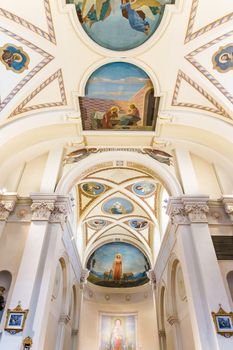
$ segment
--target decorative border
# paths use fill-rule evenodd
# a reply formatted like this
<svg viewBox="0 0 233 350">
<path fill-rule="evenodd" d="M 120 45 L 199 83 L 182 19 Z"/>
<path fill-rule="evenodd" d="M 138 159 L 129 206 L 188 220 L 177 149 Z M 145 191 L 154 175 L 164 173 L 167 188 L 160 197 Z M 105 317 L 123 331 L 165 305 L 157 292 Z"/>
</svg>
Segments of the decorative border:
<svg viewBox="0 0 233 350">
<path fill-rule="evenodd" d="M 204 45 L 193 51 L 184 57 L 192 64 L 192 65 L 210 81 L 233 105 L 233 96 L 222 86 L 220 82 L 215 79 L 201 64 L 194 59 L 194 56 L 208 48 L 233 35 L 233 30 L 229 32 L 220 36 Z"/>
<path fill-rule="evenodd" d="M 230 117 L 223 107 L 199 85 L 195 82 L 182 71 L 180 70 L 179 69 L 177 77 L 174 91 L 172 101 L 172 106 L 186 107 L 198 109 L 203 110 L 221 115 L 227 118 L 231 118 Z M 216 107 L 216 109 L 209 107 L 197 104 L 187 103 L 178 102 L 178 96 L 180 87 L 182 80 L 183 79 L 188 83 L 196 90 L 201 94 L 210 102 Z"/>
<path fill-rule="evenodd" d="M 41 84 L 26 98 L 23 101 L 10 115 L 8 118 L 10 118 L 19 114 L 27 112 L 37 110 L 35 109 L 48 108 L 62 106 L 66 105 L 67 101 L 65 91 L 63 78 L 61 69 L 57 71 Z M 29 102 L 39 93 L 52 82 L 56 79 L 58 79 L 59 86 L 61 98 L 61 102 L 54 102 L 39 104 L 27 107 L 25 107 L 27 104 Z"/>
<path fill-rule="evenodd" d="M 32 49 L 33 50 L 44 57 L 45 58 L 29 72 L 13 89 L 7 97 L 1 102 L 0 103 L 0 112 L 4 109 L 6 105 L 10 102 L 17 93 L 23 88 L 26 83 L 30 80 L 42 69 L 51 61 L 55 58 L 54 57 L 30 42 L 15 34 L 1 27 L 0 26 L 0 31 L 16 40 Z"/>
<path fill-rule="evenodd" d="M 201 28 L 195 32 L 193 32 L 193 29 L 197 12 L 199 1 L 200 0 L 193 0 L 190 13 L 188 25 L 185 38 L 185 44 L 196 38 L 201 35 L 233 19 L 233 12 L 224 16 L 220 18 Z"/>
<path fill-rule="evenodd" d="M 54 44 L 56 44 L 56 40 L 54 28 L 51 11 L 49 0 L 44 0 L 44 4 L 48 28 L 48 32 L 46 32 L 40 28 L 36 26 L 30 22 L 2 8 L 0 8 L 0 15 L 17 23 L 23 26 L 39 35 Z"/>
</svg>

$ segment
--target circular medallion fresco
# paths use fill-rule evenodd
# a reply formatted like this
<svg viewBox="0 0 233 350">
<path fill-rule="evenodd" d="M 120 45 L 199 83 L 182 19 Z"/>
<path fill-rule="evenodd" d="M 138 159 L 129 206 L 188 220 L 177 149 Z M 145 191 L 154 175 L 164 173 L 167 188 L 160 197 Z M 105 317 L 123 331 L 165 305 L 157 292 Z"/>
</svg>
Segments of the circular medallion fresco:
<svg viewBox="0 0 233 350">
<path fill-rule="evenodd" d="M 87 222 L 88 226 L 93 229 L 98 230 L 102 229 L 105 225 L 106 227 L 107 222 L 106 220 L 98 219 L 93 219 L 95 220 L 91 220 Z"/>
<path fill-rule="evenodd" d="M 133 210 L 134 209 L 132 204 L 129 200 L 119 197 L 115 197 L 108 200 L 103 204 L 102 209 L 105 213 L 116 215 L 122 215 L 131 213 Z"/>
<path fill-rule="evenodd" d="M 155 191 L 156 189 L 156 185 L 154 183 L 146 181 L 140 181 L 142 182 L 138 182 L 133 185 L 132 188 L 133 191 L 136 195 L 144 197 L 152 195 Z"/>
<path fill-rule="evenodd" d="M 113 243 L 108 243 L 98 248 L 90 257 L 86 265 L 88 270 L 90 270 L 88 281 L 99 286 L 121 288 L 135 287 L 144 284 L 149 281 L 146 273 L 150 268 L 150 264 L 146 256 L 137 248 L 129 243 L 121 242 L 111 242 Z"/>
<path fill-rule="evenodd" d="M 171 4 L 172 0 L 78 0 L 66 0 L 66 4 L 75 4 L 76 14 L 82 27 L 92 40 L 93 40 L 99 45 L 105 48 L 118 51 L 123 51 L 132 49 L 141 45 L 150 37 L 151 37 L 158 27 L 163 16 L 166 2 Z"/>
<path fill-rule="evenodd" d="M 97 196 L 103 193 L 106 189 L 104 185 L 96 182 L 85 182 L 87 183 L 83 183 L 81 186 L 83 192 L 90 196 Z"/>
<path fill-rule="evenodd" d="M 137 230 L 141 230 L 146 228 L 148 225 L 148 221 L 143 219 L 138 219 L 134 218 L 136 219 L 131 219 L 129 222 L 130 226 L 135 229 Z"/>
</svg>

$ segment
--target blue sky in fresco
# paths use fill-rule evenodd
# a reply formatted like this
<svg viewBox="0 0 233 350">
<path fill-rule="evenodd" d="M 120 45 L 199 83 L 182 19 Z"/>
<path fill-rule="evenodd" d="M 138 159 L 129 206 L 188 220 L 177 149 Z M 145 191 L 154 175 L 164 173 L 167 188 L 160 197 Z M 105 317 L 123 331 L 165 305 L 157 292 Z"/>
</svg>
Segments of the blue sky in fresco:
<svg viewBox="0 0 233 350">
<path fill-rule="evenodd" d="M 111 99 L 124 100 L 128 100 L 132 98 L 145 84 L 149 79 L 148 75 L 142 70 L 134 65 L 128 63 L 122 62 L 115 62 L 103 66 L 98 69 L 93 73 L 88 81 L 86 88 L 86 96 L 94 98 Z"/>
<path fill-rule="evenodd" d="M 137 248 L 129 244 L 121 242 L 117 242 L 115 243 L 109 243 L 102 246 L 96 250 L 93 257 L 96 261 L 94 269 L 97 272 L 103 272 L 108 271 L 112 268 L 114 259 L 116 254 L 118 253 L 122 254 L 122 268 L 123 272 L 131 272 L 136 273 L 145 271 L 144 265 L 146 264 L 144 256 L 142 252 Z"/>
</svg>

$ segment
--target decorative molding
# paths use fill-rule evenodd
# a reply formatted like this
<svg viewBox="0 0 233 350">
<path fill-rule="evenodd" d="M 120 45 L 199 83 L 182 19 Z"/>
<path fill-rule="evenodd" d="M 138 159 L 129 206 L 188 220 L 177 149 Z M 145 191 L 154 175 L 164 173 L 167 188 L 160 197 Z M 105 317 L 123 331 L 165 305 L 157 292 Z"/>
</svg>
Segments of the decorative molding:
<svg viewBox="0 0 233 350">
<path fill-rule="evenodd" d="M 51 214 L 55 207 L 54 205 L 54 201 L 46 201 L 40 200 L 42 201 L 37 200 L 31 205 L 31 209 L 33 213 L 32 217 L 32 221 L 45 221 L 49 220 Z"/>
<path fill-rule="evenodd" d="M 176 206 L 171 209 L 171 211 L 169 211 L 169 215 L 171 219 L 171 223 L 174 224 L 189 224 L 189 220 L 188 220 L 186 211 L 185 210 L 183 205 L 179 205 L 181 206 Z"/>
<path fill-rule="evenodd" d="M 193 204 L 189 204 L 185 205 L 185 211 L 187 214 L 191 222 L 191 223 L 200 222 L 207 222 L 207 218 L 206 215 L 209 211 L 209 207 L 205 204 L 199 203 L 191 203 Z"/>
<path fill-rule="evenodd" d="M 168 204 L 167 210 L 167 214 L 170 216 L 172 224 L 184 224 L 199 223 L 203 223 L 203 222 L 207 223 L 207 215 L 209 211 L 209 206 L 207 205 L 207 201 L 209 197 L 205 196 L 182 196 L 180 197 L 171 197 Z"/>
<path fill-rule="evenodd" d="M 59 320 L 60 323 L 68 324 L 70 322 L 71 318 L 68 314 L 61 314 Z"/>
<path fill-rule="evenodd" d="M 0 32 L 1 32 L 9 36 L 32 49 L 33 50 L 44 57 L 44 59 L 39 63 L 21 80 L 13 89 L 3 101 L 1 101 L 0 106 L 0 113 L 6 106 L 14 97 L 25 85 L 29 80 L 30 80 L 42 69 L 51 61 L 55 58 L 37 46 L 10 31 L 1 27 L 0 28 Z"/>
<path fill-rule="evenodd" d="M 195 21 L 197 13 L 198 8 L 199 0 L 193 0 L 190 13 L 188 25 L 185 38 L 185 44 L 196 38 L 201 35 L 233 19 L 233 12 L 222 17 L 214 21 L 194 32 L 193 31 Z"/>
<path fill-rule="evenodd" d="M 224 207 L 225 211 L 228 215 L 231 221 L 233 222 L 233 196 L 224 196 L 223 195 L 222 200 Z"/>
<path fill-rule="evenodd" d="M 0 203 L 0 221 L 6 221 L 8 217 L 13 210 L 15 205 L 15 200 L 1 200 Z"/>
<path fill-rule="evenodd" d="M 87 284 L 87 280 L 90 272 L 88 269 L 84 269 L 81 271 L 80 278 L 80 288 L 83 289 L 85 288 L 83 287 Z"/>
<path fill-rule="evenodd" d="M 213 77 L 213 75 L 208 72 L 199 62 L 195 60 L 194 56 L 203 51 L 214 45 L 227 38 L 232 36 L 233 34 L 233 30 L 229 32 L 220 36 L 217 38 L 198 48 L 187 55 L 185 56 L 186 60 L 187 60 L 201 73 L 221 92 L 232 104 L 233 102 L 233 96 L 229 93 L 231 92 L 227 91 L 219 81 Z"/>
<path fill-rule="evenodd" d="M 72 329 L 71 335 L 73 336 L 77 336 L 79 332 L 79 330 L 77 329 Z"/>
<path fill-rule="evenodd" d="M 32 31 L 49 41 L 54 44 L 56 44 L 56 40 L 54 28 L 51 11 L 49 0 L 44 0 L 44 4 L 46 17 L 48 28 L 48 32 L 45 31 L 28 21 L 2 8 L 0 8 L 0 15 L 6 18 L 15 22 L 15 23 L 19 24 Z"/>
<path fill-rule="evenodd" d="M 215 113 L 223 116 L 227 118 L 230 118 L 229 114 L 228 114 L 222 106 L 210 95 L 198 84 L 195 82 L 182 71 L 180 70 L 179 69 L 175 85 L 175 87 L 172 100 L 172 106 L 176 106 L 183 107 L 198 109 L 213 113 Z M 181 85 L 182 80 L 184 80 L 197 91 L 216 107 L 217 108 L 213 108 L 197 104 L 192 103 L 188 103 L 178 102 L 178 98 L 179 92 Z"/>
<path fill-rule="evenodd" d="M 179 321 L 177 317 L 177 316 L 172 315 L 167 318 L 168 323 L 172 326 L 175 324 L 179 323 Z"/>
<path fill-rule="evenodd" d="M 159 330 L 158 333 L 160 338 L 166 338 L 166 334 L 165 330 Z"/>
<path fill-rule="evenodd" d="M 51 213 L 50 220 L 48 220 L 52 223 L 63 223 L 67 221 L 68 213 L 69 215 L 69 210 L 67 204 L 68 203 L 58 203 L 56 202 L 54 206 L 54 208 L 52 212 Z"/>
<path fill-rule="evenodd" d="M 57 71 L 47 79 L 41 84 L 26 98 L 20 104 L 10 115 L 8 118 L 15 116 L 19 114 L 44 108 L 49 108 L 54 107 L 65 106 L 67 103 L 63 78 L 61 69 Z M 52 82 L 56 79 L 58 79 L 59 87 L 60 91 L 61 101 L 59 102 L 55 102 L 43 103 L 25 107 L 30 101 Z"/>
<path fill-rule="evenodd" d="M 152 270 L 150 270 L 146 272 L 148 279 L 149 277 L 150 283 L 151 284 L 153 289 L 157 288 L 156 287 L 156 276 L 154 270 L 150 269 Z"/>
</svg>

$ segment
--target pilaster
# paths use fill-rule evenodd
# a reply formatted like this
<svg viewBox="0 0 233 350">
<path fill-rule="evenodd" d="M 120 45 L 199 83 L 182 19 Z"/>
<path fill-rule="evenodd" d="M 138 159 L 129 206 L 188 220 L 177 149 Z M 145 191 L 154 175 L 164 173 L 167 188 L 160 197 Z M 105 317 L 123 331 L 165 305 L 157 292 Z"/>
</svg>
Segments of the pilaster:
<svg viewBox="0 0 233 350">
<path fill-rule="evenodd" d="M 217 310 L 219 303 L 223 304 L 225 309 L 229 309 L 230 307 L 227 295 L 217 259 L 211 237 L 208 225 L 208 217 L 209 209 L 207 196 L 186 196 L 171 198 L 168 205 L 168 214 L 170 215 L 172 226 L 175 226 L 175 233 L 177 241 L 178 253 L 184 274 L 184 278 L 186 287 L 195 344 L 195 349 L 206 350 L 217 350 L 222 349 L 230 350 L 233 344 L 231 340 L 226 341 L 223 337 L 217 335 L 215 329 L 211 314 L 212 310 Z"/>
<path fill-rule="evenodd" d="M 29 312 L 24 331 L 16 337 L 12 337 L 8 333 L 4 332 L 0 343 L 0 350 L 11 349 L 20 350 L 22 345 L 22 341 L 27 335 L 32 337 L 34 350 L 42 350 L 46 327 L 44 327 L 48 318 L 49 303 L 51 298 L 53 282 L 55 274 L 57 254 L 59 247 L 59 242 L 61 239 L 63 226 L 69 213 L 69 201 L 68 197 L 60 196 L 53 194 L 39 194 L 33 193 L 31 196 L 31 222 L 22 258 L 18 272 L 10 302 L 10 308 L 14 308 L 20 299 L 23 308 L 28 308 Z"/>
<path fill-rule="evenodd" d="M 8 219 L 9 215 L 13 212 L 17 198 L 17 194 L 15 193 L 6 193 L 0 196 L 0 240 L 5 226 L 5 225 Z"/>
</svg>

